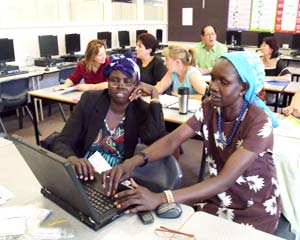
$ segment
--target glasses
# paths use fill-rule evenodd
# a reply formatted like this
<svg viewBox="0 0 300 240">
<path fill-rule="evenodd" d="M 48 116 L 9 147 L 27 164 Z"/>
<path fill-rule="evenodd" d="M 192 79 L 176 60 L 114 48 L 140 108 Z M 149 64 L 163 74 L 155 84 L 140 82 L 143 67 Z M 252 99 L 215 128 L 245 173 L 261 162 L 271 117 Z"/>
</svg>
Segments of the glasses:
<svg viewBox="0 0 300 240">
<path fill-rule="evenodd" d="M 109 85 L 112 87 L 117 87 L 121 85 L 121 84 L 125 87 L 129 88 L 135 85 L 136 81 L 133 81 L 133 79 L 125 78 L 114 77 L 110 77 L 109 80 Z"/>
</svg>

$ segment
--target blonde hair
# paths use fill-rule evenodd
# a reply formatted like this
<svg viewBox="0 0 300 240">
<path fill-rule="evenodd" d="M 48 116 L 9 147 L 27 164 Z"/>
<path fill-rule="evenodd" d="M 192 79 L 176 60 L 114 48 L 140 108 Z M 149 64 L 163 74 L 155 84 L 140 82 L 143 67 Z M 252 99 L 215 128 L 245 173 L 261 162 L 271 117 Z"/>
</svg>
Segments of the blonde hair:
<svg viewBox="0 0 300 240">
<path fill-rule="evenodd" d="M 91 72 L 93 67 L 94 62 L 93 60 L 96 55 L 98 55 L 100 48 L 103 47 L 104 47 L 106 51 L 107 47 L 105 42 L 101 40 L 95 39 L 96 40 L 91 40 L 88 44 L 85 52 L 85 56 L 84 63 L 86 64 L 86 68 L 87 72 Z"/>
<path fill-rule="evenodd" d="M 185 47 L 178 45 L 169 45 L 166 49 L 165 47 L 162 53 L 163 56 L 168 57 L 174 59 L 179 59 L 184 65 L 195 66 L 196 66 L 196 53 L 197 55 L 196 49 L 192 48 L 190 48 L 186 49 Z"/>
</svg>

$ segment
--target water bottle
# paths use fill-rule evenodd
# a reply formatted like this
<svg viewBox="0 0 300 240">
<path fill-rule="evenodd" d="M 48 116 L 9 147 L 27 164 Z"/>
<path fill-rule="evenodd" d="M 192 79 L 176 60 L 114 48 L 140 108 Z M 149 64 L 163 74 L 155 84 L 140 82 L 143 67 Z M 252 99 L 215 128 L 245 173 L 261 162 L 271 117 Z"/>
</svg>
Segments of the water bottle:
<svg viewBox="0 0 300 240">
<path fill-rule="evenodd" d="M 189 92 L 189 88 L 185 87 L 181 87 L 179 88 L 178 89 L 179 110 L 179 114 L 187 114 L 188 110 L 188 106 Z"/>
</svg>

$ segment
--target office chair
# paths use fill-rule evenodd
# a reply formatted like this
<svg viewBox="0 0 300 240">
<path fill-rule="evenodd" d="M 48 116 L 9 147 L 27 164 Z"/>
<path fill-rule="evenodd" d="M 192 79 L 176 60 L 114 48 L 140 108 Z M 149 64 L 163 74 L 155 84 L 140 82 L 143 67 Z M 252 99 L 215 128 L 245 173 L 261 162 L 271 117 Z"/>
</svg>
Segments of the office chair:
<svg viewBox="0 0 300 240">
<path fill-rule="evenodd" d="M 62 84 L 63 84 L 68 77 L 72 74 L 75 68 L 76 67 L 72 67 L 70 68 L 64 68 L 60 69 L 59 74 L 59 83 Z"/>
<path fill-rule="evenodd" d="M 148 188 L 150 190 L 154 192 L 161 192 L 170 189 L 170 190 L 179 188 L 181 184 L 182 180 L 182 171 L 177 160 L 174 156 L 170 155 L 170 156 L 164 158 L 158 161 L 148 163 L 148 164 L 143 167 L 137 167 L 135 168 L 132 176 L 137 183 Z M 146 146 L 142 144 L 138 144 L 136 148 L 135 153 L 142 151 Z"/>
<path fill-rule="evenodd" d="M 21 79 L 13 80 L 4 82 L 0 82 L 0 114 L 8 111 L 17 110 L 19 119 L 19 129 L 23 128 L 23 108 L 27 111 L 30 118 L 33 123 L 33 118 L 32 114 L 27 105 L 29 102 L 28 94 L 29 88 L 29 78 L 23 78 Z M 1 118 L 0 116 L 0 124 L 2 129 L 5 135 L 6 133 L 7 136 L 7 131 Z"/>
</svg>

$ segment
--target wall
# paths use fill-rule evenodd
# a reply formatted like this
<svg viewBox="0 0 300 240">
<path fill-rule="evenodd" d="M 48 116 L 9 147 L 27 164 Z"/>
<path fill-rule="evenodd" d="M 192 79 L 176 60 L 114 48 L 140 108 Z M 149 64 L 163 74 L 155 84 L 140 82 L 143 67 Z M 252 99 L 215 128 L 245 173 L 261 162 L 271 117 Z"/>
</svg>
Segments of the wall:
<svg viewBox="0 0 300 240">
<path fill-rule="evenodd" d="M 81 34 L 81 49 L 84 53 L 87 43 L 91 40 L 97 38 L 97 32 L 104 31 L 112 31 L 112 47 L 115 48 L 119 47 L 118 42 L 117 31 L 122 30 L 126 30 L 130 31 L 130 36 L 131 46 L 135 46 L 135 29 L 146 29 L 151 33 L 155 35 L 156 29 L 164 29 L 163 42 L 167 42 L 167 18 L 166 14 L 167 0 L 165 0 L 164 11 L 164 15 L 162 20 L 151 20 L 144 21 L 144 15 L 143 0 L 137 0 L 136 20 L 112 20 L 118 17 L 113 15 L 117 8 L 108 0 L 25 0 L 0 0 L 0 38 L 9 38 L 14 39 L 14 43 L 16 63 L 21 66 L 33 64 L 33 59 L 39 57 L 38 35 L 58 35 L 59 55 L 65 54 L 65 50 L 64 35 L 70 33 L 77 33 Z M 88 11 L 95 8 L 93 12 Z M 85 10 L 80 12 L 80 8 Z M 121 11 L 124 12 L 123 6 Z"/>
</svg>

